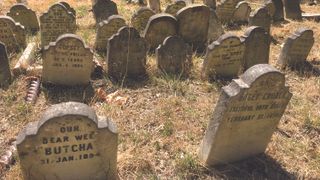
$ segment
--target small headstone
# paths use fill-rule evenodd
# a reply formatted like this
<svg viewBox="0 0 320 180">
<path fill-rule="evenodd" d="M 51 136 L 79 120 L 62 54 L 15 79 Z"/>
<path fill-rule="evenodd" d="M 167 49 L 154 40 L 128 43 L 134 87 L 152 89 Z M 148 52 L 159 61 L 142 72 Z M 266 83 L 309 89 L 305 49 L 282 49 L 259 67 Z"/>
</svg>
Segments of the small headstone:
<svg viewBox="0 0 320 180">
<path fill-rule="evenodd" d="M 302 11 L 300 5 L 300 0 L 283 0 L 285 8 L 286 18 L 288 19 L 292 19 L 301 20 L 302 18 Z"/>
<path fill-rule="evenodd" d="M 219 4 L 218 5 L 216 9 L 216 12 L 218 17 L 222 23 L 228 23 L 233 19 L 233 15 L 237 5 L 241 0 L 224 0 Z"/>
<path fill-rule="evenodd" d="M 249 26 L 259 26 L 263 28 L 269 33 L 270 33 L 271 23 L 271 17 L 270 17 L 268 9 L 265 7 L 264 7 L 257 9 L 251 16 L 250 14 L 249 21 Z"/>
<path fill-rule="evenodd" d="M 193 48 L 195 50 L 201 50 L 205 49 L 205 45 L 207 41 L 209 23 L 210 15 L 210 10 L 207 6 L 203 5 L 190 5 L 178 11 L 177 15 L 178 25 L 178 34 L 183 38 L 185 42 L 189 43 Z"/>
<path fill-rule="evenodd" d="M 260 64 L 252 67 L 245 72 L 239 79 L 235 79 L 227 86 L 223 87 L 220 97 L 214 111 L 212 118 L 209 123 L 206 133 L 201 145 L 199 155 L 201 160 L 210 166 L 221 164 L 226 164 L 253 156 L 264 152 L 279 122 L 285 111 L 286 107 L 292 96 L 287 86 L 285 86 L 285 76 L 272 66 L 265 64 Z"/>
<path fill-rule="evenodd" d="M 0 42 L 0 87 L 6 86 L 10 83 L 11 79 L 11 74 L 9 64 L 9 60 L 7 54 L 6 48 L 4 44 Z"/>
<path fill-rule="evenodd" d="M 118 138 L 117 127 L 112 121 L 105 117 L 97 117 L 95 111 L 86 104 L 70 102 L 53 105 L 45 111 L 40 121 L 29 123 L 25 129 L 17 136 L 17 149 L 24 178 L 25 180 L 40 179 L 55 179 L 84 180 L 93 179 L 98 180 L 113 179 L 117 179 L 117 156 Z"/>
<path fill-rule="evenodd" d="M 16 23 L 11 17 L 7 16 L 0 16 L 0 41 L 4 43 L 6 47 L 8 53 L 17 52 L 21 49 L 24 49 L 26 46 L 26 34 L 25 29 L 20 23 Z"/>
<path fill-rule="evenodd" d="M 89 82 L 91 73 L 93 69 L 93 54 L 90 49 L 91 48 L 86 47 L 84 42 L 78 36 L 71 34 L 64 34 L 58 38 L 56 42 L 51 42 L 50 45 L 45 47 L 42 57 L 43 61 L 43 66 L 42 79 L 44 83 L 49 83 L 59 85 L 69 86 L 78 85 L 87 85 Z"/>
<path fill-rule="evenodd" d="M 146 64 L 147 44 L 144 38 L 140 37 L 139 32 L 135 29 L 131 27 L 122 27 L 118 32 L 118 33 L 114 35 L 109 39 L 107 52 L 107 56 L 108 74 L 111 79 L 115 81 L 121 81 L 127 78 L 130 79 L 139 79 L 145 77 L 146 73 Z"/>
<path fill-rule="evenodd" d="M 207 38 L 208 44 L 210 44 L 218 39 L 224 32 L 222 25 L 215 12 L 213 9 L 210 9 L 210 17 L 209 21 L 208 34 Z"/>
<path fill-rule="evenodd" d="M 243 60 L 245 48 L 243 42 L 241 42 L 240 38 L 234 35 L 229 33 L 222 35 L 219 39 L 208 46 L 203 65 L 203 77 L 208 79 L 221 78 L 231 78 L 237 76 L 241 68 Z"/>
<path fill-rule="evenodd" d="M 238 3 L 234 12 L 233 17 L 233 21 L 236 22 L 248 22 L 251 11 L 251 7 L 249 5 L 246 1 L 242 1 Z"/>
<path fill-rule="evenodd" d="M 11 7 L 10 11 L 7 14 L 7 16 L 9 16 L 13 18 L 16 22 L 18 22 L 25 27 L 25 30 L 29 32 L 34 33 L 38 32 L 40 28 L 39 25 L 39 24 L 35 11 L 34 11 L 29 8 L 24 4 L 20 3 L 22 4 L 17 4 Z"/>
<path fill-rule="evenodd" d="M 40 17 L 41 39 L 41 47 L 43 48 L 48 45 L 49 45 L 50 42 L 55 42 L 59 36 L 69 33 L 75 33 L 77 27 L 76 26 L 76 19 L 74 15 L 63 5 L 59 3 L 58 3 L 51 6 L 48 11 L 41 16 Z"/>
<path fill-rule="evenodd" d="M 147 7 L 141 7 L 134 13 L 131 19 L 131 22 L 132 26 L 140 32 L 140 34 L 142 34 L 146 27 L 150 17 L 156 14 L 153 10 Z"/>
<path fill-rule="evenodd" d="M 159 13 L 161 12 L 161 9 L 160 0 L 148 0 L 148 4 L 151 10 L 152 9 L 154 12 Z"/>
<path fill-rule="evenodd" d="M 288 66 L 293 67 L 297 67 L 303 65 L 307 58 L 312 48 L 315 41 L 314 38 L 312 29 L 300 28 L 286 40 L 284 45 L 281 51 L 278 63 L 282 65 L 282 67 Z"/>
<path fill-rule="evenodd" d="M 275 7 L 275 12 L 273 17 L 273 21 L 283 21 L 284 19 L 284 8 L 282 0 L 272 0 L 273 3 Z"/>
<path fill-rule="evenodd" d="M 167 74 L 174 74 L 179 75 L 185 73 L 186 73 L 187 68 L 188 64 L 188 51 L 189 47 L 188 46 L 183 40 L 183 39 L 177 36 L 170 36 L 165 39 L 162 45 L 159 46 L 156 50 L 156 55 L 157 67 L 163 72 Z"/>
<path fill-rule="evenodd" d="M 275 16 L 276 9 L 275 5 L 272 0 L 267 0 L 264 5 L 268 10 L 270 16 L 273 17 Z"/>
<path fill-rule="evenodd" d="M 170 4 L 166 7 L 165 12 L 166 13 L 170 14 L 174 16 L 176 16 L 176 13 L 181 9 L 185 7 L 186 7 L 186 2 L 183 0 L 177 0 L 172 4 Z"/>
<path fill-rule="evenodd" d="M 246 31 L 243 37 L 244 39 L 245 46 L 244 61 L 244 70 L 246 70 L 253 66 L 257 64 L 268 64 L 269 62 L 270 42 L 271 37 L 270 37 L 269 33 L 265 31 L 262 27 L 254 26 L 250 26 Z"/>
<path fill-rule="evenodd" d="M 118 13 L 117 4 L 110 0 L 97 0 L 97 2 L 95 2 L 92 8 L 93 13 L 97 24 L 103 21 L 103 20 L 107 20 L 111 15 L 117 15 Z"/>
<path fill-rule="evenodd" d="M 212 9 L 216 9 L 216 0 L 203 0 L 203 4 L 207 5 L 208 7 Z"/>
<path fill-rule="evenodd" d="M 100 52 L 106 53 L 107 50 L 108 40 L 112 35 L 116 34 L 121 27 L 126 26 L 126 23 L 122 16 L 118 15 L 112 15 L 107 20 L 100 22 L 97 28 L 96 40 L 95 45 L 95 49 Z"/>
<path fill-rule="evenodd" d="M 149 20 L 145 30 L 143 36 L 146 40 L 151 51 L 158 47 L 167 37 L 177 35 L 177 21 L 175 17 L 169 14 L 157 14 L 153 16 L 149 18 Z"/>
</svg>

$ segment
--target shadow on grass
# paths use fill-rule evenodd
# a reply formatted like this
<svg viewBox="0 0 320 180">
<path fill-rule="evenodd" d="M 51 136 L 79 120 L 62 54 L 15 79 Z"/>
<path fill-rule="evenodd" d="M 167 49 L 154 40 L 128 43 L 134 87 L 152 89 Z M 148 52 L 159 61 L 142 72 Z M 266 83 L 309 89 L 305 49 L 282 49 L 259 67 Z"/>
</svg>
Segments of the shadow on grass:
<svg viewBox="0 0 320 180">
<path fill-rule="evenodd" d="M 299 74 L 298 75 L 303 77 L 308 76 L 306 77 L 314 76 L 319 77 L 320 75 L 320 67 L 318 67 L 320 64 L 320 62 L 318 61 L 313 61 L 309 62 L 307 61 L 302 64 L 298 65 L 294 67 L 289 67 L 290 70 L 295 71 Z"/>
</svg>

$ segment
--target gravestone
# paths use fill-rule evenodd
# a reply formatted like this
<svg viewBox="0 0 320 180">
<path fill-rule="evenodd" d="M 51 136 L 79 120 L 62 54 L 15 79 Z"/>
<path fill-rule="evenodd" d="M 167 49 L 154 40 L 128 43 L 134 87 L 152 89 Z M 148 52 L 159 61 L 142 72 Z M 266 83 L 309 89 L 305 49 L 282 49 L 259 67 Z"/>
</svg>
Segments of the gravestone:
<svg viewBox="0 0 320 180">
<path fill-rule="evenodd" d="M 51 6 L 48 11 L 41 16 L 40 17 L 41 40 L 41 47 L 43 48 L 48 45 L 49 45 L 50 42 L 55 42 L 59 36 L 64 34 L 71 33 L 75 33 L 77 27 L 76 26 L 76 19 L 74 15 L 63 5 L 59 3 L 58 3 Z"/>
<path fill-rule="evenodd" d="M 210 12 L 208 32 L 207 40 L 208 44 L 210 44 L 218 39 L 224 32 L 222 25 L 215 12 L 213 9 L 210 9 Z"/>
<path fill-rule="evenodd" d="M 10 83 L 11 79 L 11 74 L 9 64 L 9 60 L 7 54 L 6 48 L 4 44 L 0 42 L 0 87 L 6 86 Z"/>
<path fill-rule="evenodd" d="M 35 33 L 39 31 L 40 27 L 39 28 L 39 24 L 35 11 L 34 11 L 29 8 L 24 4 L 20 3 L 21 4 L 17 4 L 11 7 L 10 11 L 7 14 L 7 16 L 9 16 L 13 18 L 16 22 L 18 22 L 25 27 L 25 30 L 31 33 Z"/>
<path fill-rule="evenodd" d="M 234 12 L 233 17 L 233 21 L 236 22 L 248 22 L 251 11 L 251 7 L 249 5 L 246 1 L 242 1 L 238 3 Z"/>
<path fill-rule="evenodd" d="M 272 0 L 267 0 L 264 5 L 264 8 L 265 6 L 268 10 L 270 16 L 273 17 L 275 16 L 276 9 L 275 5 Z"/>
<path fill-rule="evenodd" d="M 116 34 L 121 27 L 126 26 L 126 23 L 122 16 L 118 15 L 113 15 L 109 17 L 107 21 L 104 21 L 100 22 L 97 28 L 96 40 L 95 45 L 95 49 L 100 52 L 106 53 L 107 50 L 108 40 L 114 34 Z"/>
<path fill-rule="evenodd" d="M 156 50 L 156 55 L 157 67 L 163 72 L 167 74 L 174 74 L 179 75 L 185 73 L 188 67 L 188 58 L 187 60 L 188 55 L 188 51 L 189 47 L 188 46 L 183 40 L 183 39 L 177 36 L 170 36 L 165 39 L 163 43 Z"/>
<path fill-rule="evenodd" d="M 81 180 L 94 179 L 98 180 L 113 179 L 117 179 L 117 154 L 118 138 L 117 127 L 112 121 L 105 117 L 98 117 L 92 108 L 85 104 L 74 102 L 67 102 L 54 105 L 48 108 L 44 113 L 39 121 L 30 123 L 27 126 L 17 137 L 17 149 L 24 178 L 25 180 L 41 179 L 54 180 L 58 179 Z"/>
<path fill-rule="evenodd" d="M 271 17 L 270 17 L 268 9 L 265 7 L 264 7 L 257 9 L 251 16 L 250 14 L 249 21 L 249 26 L 259 26 L 263 28 L 269 33 L 270 33 L 271 23 Z"/>
<path fill-rule="evenodd" d="M 282 49 L 280 55 L 278 63 L 282 65 L 282 67 L 288 66 L 293 67 L 298 67 L 304 64 L 312 48 L 315 41 L 314 39 L 313 32 L 311 29 L 304 28 L 300 28 L 295 32 L 286 40 Z"/>
<path fill-rule="evenodd" d="M 70 12 L 76 17 L 76 10 L 70 6 L 67 2 L 62 1 L 58 2 L 67 8 L 66 9 Z"/>
<path fill-rule="evenodd" d="M 245 45 L 244 62 L 244 70 L 246 70 L 253 66 L 257 64 L 268 64 L 269 62 L 270 44 L 270 40 L 271 38 L 268 32 L 266 32 L 262 27 L 254 26 L 250 26 L 245 32 L 244 37 L 243 35 Z"/>
<path fill-rule="evenodd" d="M 229 33 L 222 35 L 219 39 L 208 46 L 203 65 L 203 77 L 208 79 L 221 78 L 231 78 L 237 76 L 240 70 L 244 55 L 245 47 L 243 43 L 241 42 L 240 38 L 234 35 Z"/>
<path fill-rule="evenodd" d="M 21 49 L 24 49 L 26 46 L 26 34 L 25 29 L 20 23 L 16 23 L 11 17 L 7 16 L 0 16 L 0 41 L 4 43 L 6 47 L 8 53 L 17 52 Z"/>
<path fill-rule="evenodd" d="M 45 83 L 49 83 L 59 85 L 69 86 L 78 85 L 86 85 L 90 82 L 90 77 L 93 67 L 93 54 L 89 48 L 85 46 L 85 43 L 81 39 L 81 38 L 73 34 L 64 34 L 58 38 L 56 42 L 51 42 L 50 45 L 45 47 L 42 56 L 43 62 L 42 81 Z"/>
<path fill-rule="evenodd" d="M 208 7 L 212 9 L 216 9 L 216 0 L 203 0 L 203 4 L 207 5 Z"/>
<path fill-rule="evenodd" d="M 218 17 L 222 23 L 228 23 L 233 19 L 233 15 L 237 5 L 241 0 L 222 0 L 218 6 L 217 5 L 216 12 Z"/>
<path fill-rule="evenodd" d="M 284 8 L 282 0 L 272 0 L 273 3 L 275 7 L 275 12 L 273 17 L 273 21 L 283 21 L 284 19 Z"/>
<path fill-rule="evenodd" d="M 159 13 L 161 12 L 160 0 L 148 0 L 148 4 L 151 10 L 152 9 L 154 12 Z"/>
<path fill-rule="evenodd" d="M 118 32 L 118 33 L 114 35 L 109 39 L 108 43 L 107 56 L 108 74 L 111 79 L 115 81 L 120 81 L 126 79 L 126 78 L 131 79 L 137 79 L 145 77 L 146 73 L 146 62 L 147 46 L 146 42 L 144 38 L 140 37 L 139 32 L 135 29 L 131 27 L 122 27 Z"/>
<path fill-rule="evenodd" d="M 165 13 L 172 14 L 170 15 L 176 16 L 176 13 L 181 9 L 185 7 L 186 7 L 186 2 L 183 0 L 177 0 L 173 3 L 168 5 L 165 10 Z"/>
<path fill-rule="evenodd" d="M 150 17 L 156 14 L 155 13 L 152 9 L 151 9 L 147 7 L 141 7 L 134 13 L 131 19 L 131 22 L 132 26 L 140 32 L 140 34 L 142 34 L 146 27 Z"/>
<path fill-rule="evenodd" d="M 194 50 L 198 50 L 201 51 L 205 49 L 205 45 L 207 41 L 209 23 L 210 15 L 210 10 L 207 6 L 203 5 L 190 5 L 178 11 L 177 15 L 178 25 L 178 34 L 183 38 L 185 42 L 189 43 L 193 48 Z"/>
<path fill-rule="evenodd" d="M 264 152 L 270 140 L 273 133 L 276 129 L 279 122 L 285 111 L 286 107 L 292 96 L 287 86 L 285 86 L 285 75 L 280 72 L 272 66 L 265 64 L 260 64 L 254 66 L 249 69 L 238 79 L 234 79 L 229 85 L 222 88 L 221 94 L 210 121 L 200 148 L 199 158 L 208 165 L 226 164 L 253 156 Z"/>
<path fill-rule="evenodd" d="M 283 0 L 285 8 L 285 10 L 286 18 L 289 19 L 301 20 L 302 18 L 302 13 L 300 5 L 300 0 Z"/>
<path fill-rule="evenodd" d="M 92 10 L 97 24 L 104 20 L 106 20 L 112 15 L 117 15 L 118 13 L 117 4 L 110 0 L 97 0 L 97 2 L 93 4 Z"/>
<path fill-rule="evenodd" d="M 148 44 L 148 47 L 151 51 L 158 47 L 167 37 L 177 35 L 177 21 L 175 17 L 169 14 L 157 14 L 150 17 L 150 18 L 147 25 L 143 35 Z"/>
</svg>

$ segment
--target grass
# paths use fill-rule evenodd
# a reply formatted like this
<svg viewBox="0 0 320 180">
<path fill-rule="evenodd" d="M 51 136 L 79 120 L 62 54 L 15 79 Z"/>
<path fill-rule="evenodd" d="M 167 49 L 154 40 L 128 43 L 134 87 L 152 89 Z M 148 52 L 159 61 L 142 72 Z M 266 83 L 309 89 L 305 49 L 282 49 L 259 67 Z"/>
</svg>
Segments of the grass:
<svg viewBox="0 0 320 180">
<path fill-rule="evenodd" d="M 154 55 L 149 55 L 147 64 L 149 80 L 143 83 L 138 83 L 129 88 L 111 84 L 108 80 L 100 86 L 109 93 L 119 90 L 119 96 L 129 97 L 125 104 L 108 103 L 101 100 L 96 95 L 88 96 L 85 101 L 83 91 L 65 90 L 58 92 L 43 88 L 36 104 L 32 106 L 23 102 L 26 94 L 27 81 L 25 76 L 16 78 L 8 90 L 0 90 L 0 139 L 1 153 L 8 147 L 10 143 L 28 122 L 36 121 L 44 110 L 54 103 L 65 101 L 76 98 L 86 102 L 95 109 L 98 115 L 104 115 L 109 117 L 117 124 L 119 131 L 118 172 L 120 179 L 200 179 L 221 178 L 230 179 L 240 177 L 247 179 L 288 179 L 288 177 L 314 179 L 320 176 L 320 79 L 314 75 L 285 70 L 286 78 L 291 91 L 294 95 L 288 106 L 286 111 L 279 124 L 278 129 L 274 134 L 265 154 L 242 162 L 230 164 L 221 167 L 207 168 L 198 160 L 197 153 L 211 114 L 219 97 L 220 89 L 227 82 L 208 82 L 201 80 L 201 68 L 204 57 L 193 54 L 192 59 L 192 65 L 188 78 L 172 77 L 159 73 L 157 69 Z M 289 35 L 299 27 L 304 26 L 314 30 L 316 41 L 307 60 L 319 66 L 320 60 L 320 25 L 312 21 L 306 21 L 298 22 L 289 20 L 288 23 L 277 24 L 272 26 L 272 34 L 277 43 L 271 45 L 270 64 L 275 66 L 281 49 L 281 45 Z M 83 38 L 88 46 L 93 48 L 95 40 L 95 23 L 91 11 L 91 0 L 67 0 L 78 11 L 77 23 L 79 27 L 77 34 Z M 128 4 L 123 0 L 114 0 L 118 5 L 118 11 L 129 23 L 133 12 L 140 6 L 133 4 Z M 29 0 L 29 6 L 36 11 L 38 16 L 46 10 L 56 0 L 41 1 Z M 16 163 L 0 175 L 4 179 L 22 179 L 19 163 Z M 0 9 L 0 13 L 6 13 L 16 0 L 4 0 Z M 309 7 L 303 4 L 303 10 L 309 12 L 320 12 L 320 6 Z M 227 30 L 241 36 L 247 27 L 243 26 L 237 29 Z M 13 67 L 21 54 L 12 54 L 10 67 Z M 258 1 L 249 0 L 254 3 L 254 9 L 260 6 Z M 28 40 L 39 42 L 39 35 Z M 98 60 L 103 63 L 104 58 L 95 54 Z M 169 1 L 162 1 L 162 10 Z M 93 82 L 94 87 L 99 85 L 99 80 Z M 42 62 L 37 55 L 37 64 Z"/>
</svg>

